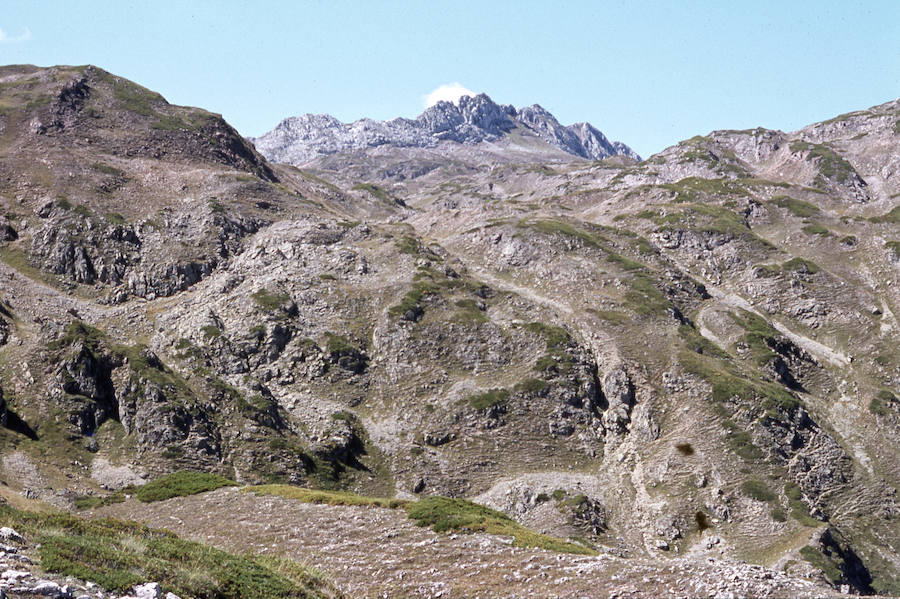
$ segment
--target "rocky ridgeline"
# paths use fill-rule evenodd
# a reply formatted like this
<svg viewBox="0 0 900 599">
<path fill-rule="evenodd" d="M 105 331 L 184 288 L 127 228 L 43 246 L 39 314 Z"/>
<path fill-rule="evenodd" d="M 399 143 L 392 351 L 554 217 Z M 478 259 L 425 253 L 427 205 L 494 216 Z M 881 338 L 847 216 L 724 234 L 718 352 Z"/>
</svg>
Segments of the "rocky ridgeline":
<svg viewBox="0 0 900 599">
<path fill-rule="evenodd" d="M 510 105 L 497 105 L 485 94 L 460 97 L 458 104 L 442 101 L 428 108 L 416 119 L 399 118 L 388 121 L 360 120 L 346 125 L 329 115 L 304 115 L 283 120 L 275 129 L 253 140 L 258 150 L 271 161 L 302 165 L 320 156 L 349 151 L 386 147 L 432 148 L 445 141 L 470 145 L 501 140 L 516 129 L 525 130 L 554 147 L 574 156 L 594 160 L 620 155 L 636 159 L 641 158 L 622 142 L 610 142 L 604 134 L 588 123 L 579 123 L 568 126 L 561 125 L 553 115 L 538 105 L 517 109 Z"/>
</svg>

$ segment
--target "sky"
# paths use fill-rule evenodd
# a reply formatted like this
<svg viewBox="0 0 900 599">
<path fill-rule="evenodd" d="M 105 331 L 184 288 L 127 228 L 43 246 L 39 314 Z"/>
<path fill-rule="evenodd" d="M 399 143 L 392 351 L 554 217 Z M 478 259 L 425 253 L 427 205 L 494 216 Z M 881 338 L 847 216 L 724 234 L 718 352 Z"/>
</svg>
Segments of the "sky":
<svg viewBox="0 0 900 599">
<path fill-rule="evenodd" d="M 760 126 L 788 130 L 900 97 L 900 0 L 842 1 L 820 0 L 549 1 L 459 0 L 377 1 L 182 1 L 3 0 L 0 11 L 0 64 L 93 64 L 163 94 L 172 103 L 202 107 L 221 114 L 245 136 L 259 136 L 290 115 L 325 112 L 347 122 L 364 117 L 379 119 L 418 116 L 431 93 L 448 96 L 442 85 L 486 93 L 498 102 L 523 106 L 539 103 L 565 124 L 587 121 L 646 157 L 684 139 L 716 129 L 740 129 Z"/>
</svg>

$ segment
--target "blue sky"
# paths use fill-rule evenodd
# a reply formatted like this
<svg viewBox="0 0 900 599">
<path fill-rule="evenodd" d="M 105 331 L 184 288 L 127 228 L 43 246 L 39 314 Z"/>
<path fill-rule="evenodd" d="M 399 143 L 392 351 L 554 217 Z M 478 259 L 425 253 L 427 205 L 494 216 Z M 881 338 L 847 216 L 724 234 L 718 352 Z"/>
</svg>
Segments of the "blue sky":
<svg viewBox="0 0 900 599">
<path fill-rule="evenodd" d="M 440 85 L 456 82 L 501 102 L 519 106 L 540 103 L 566 124 L 586 120 L 647 156 L 679 140 L 716 129 L 763 126 L 787 130 L 900 97 L 900 0 L 845 1 L 577 1 L 554 3 L 548 1 L 357 1 L 287 2 L 47 1 L 4 0 L 0 12 L 0 64 L 94 64 L 160 92 L 171 102 L 202 107 L 221 113 L 244 135 L 260 135 L 286 116 L 308 112 L 333 114 L 340 119 L 414 117 L 423 109 L 423 97 Z"/>
</svg>

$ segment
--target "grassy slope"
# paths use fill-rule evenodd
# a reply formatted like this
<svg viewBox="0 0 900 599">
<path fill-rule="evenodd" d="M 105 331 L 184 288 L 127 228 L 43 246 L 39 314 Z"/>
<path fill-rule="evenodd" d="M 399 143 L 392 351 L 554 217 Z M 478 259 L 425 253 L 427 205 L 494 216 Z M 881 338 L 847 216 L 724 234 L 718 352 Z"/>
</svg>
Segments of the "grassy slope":
<svg viewBox="0 0 900 599">
<path fill-rule="evenodd" d="M 45 570 L 94 582 L 109 590 L 126 591 L 135 585 L 148 581 L 157 581 L 165 592 L 172 592 L 179 596 L 218 599 L 249 597 L 266 598 L 300 598 L 333 597 L 338 595 L 318 573 L 284 561 L 264 561 L 251 556 L 238 556 L 194 542 L 184 540 L 166 531 L 154 530 L 138 524 L 110 519 L 90 520 L 67 514 L 43 514 L 21 511 L 4 505 L 0 507 L 0 521 L 14 528 L 40 547 L 41 566 Z"/>
</svg>

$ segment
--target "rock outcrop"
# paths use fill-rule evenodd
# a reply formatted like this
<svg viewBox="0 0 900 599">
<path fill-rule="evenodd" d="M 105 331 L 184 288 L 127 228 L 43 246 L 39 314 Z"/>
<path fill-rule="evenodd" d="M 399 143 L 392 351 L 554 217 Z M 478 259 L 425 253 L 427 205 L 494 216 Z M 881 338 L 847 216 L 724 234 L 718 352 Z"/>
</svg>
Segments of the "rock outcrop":
<svg viewBox="0 0 900 599">
<path fill-rule="evenodd" d="M 516 129 L 523 129 L 554 147 L 574 156 L 594 160 L 620 155 L 639 160 L 639 156 L 621 142 L 611 142 L 599 131 L 588 123 L 579 123 L 566 127 L 561 125 L 553 115 L 538 105 L 517 109 L 510 105 L 497 105 L 485 94 L 461 97 L 458 104 L 442 101 L 428 108 L 416 119 L 399 118 L 388 121 L 359 120 L 347 125 L 330 116 L 308 114 L 283 120 L 271 131 L 253 140 L 258 150 L 271 161 L 302 165 L 320 156 L 356 150 L 364 150 L 383 146 L 394 147 L 432 148 L 445 141 L 471 145 L 500 140 Z"/>
</svg>

